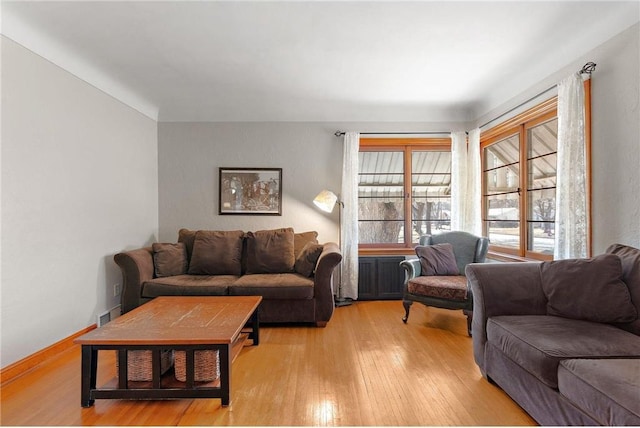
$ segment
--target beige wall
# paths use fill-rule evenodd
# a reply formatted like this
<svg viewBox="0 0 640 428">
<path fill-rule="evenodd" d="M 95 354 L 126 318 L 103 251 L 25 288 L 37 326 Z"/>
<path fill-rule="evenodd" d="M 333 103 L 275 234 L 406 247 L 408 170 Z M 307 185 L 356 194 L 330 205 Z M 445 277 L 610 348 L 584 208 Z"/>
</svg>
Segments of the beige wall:
<svg viewBox="0 0 640 428">
<path fill-rule="evenodd" d="M 363 123 L 290 122 L 278 123 L 252 122 L 234 122 L 226 123 L 204 122 L 197 123 L 160 122 L 158 131 L 159 173 L 160 239 L 175 242 L 179 228 L 229 229 L 254 230 L 292 226 L 296 231 L 317 230 L 321 242 L 338 241 L 338 209 L 330 215 L 320 211 L 312 204 L 313 198 L 324 188 L 340 193 L 342 167 L 342 138 L 334 137 L 335 130 L 379 131 L 440 131 L 455 128 L 464 129 L 464 125 L 443 123 Z M 270 167 L 283 169 L 283 203 L 282 216 L 240 216 L 218 215 L 218 167 Z"/>
<path fill-rule="evenodd" d="M 113 296 L 113 284 L 121 281 L 120 271 L 113 262 L 113 254 L 128 246 L 139 246 L 156 238 L 158 224 L 157 185 L 157 123 L 10 40 L 2 36 L 1 43 L 2 72 L 1 245 L 1 368 L 97 322 L 96 315 L 117 305 L 120 299 Z"/>
</svg>

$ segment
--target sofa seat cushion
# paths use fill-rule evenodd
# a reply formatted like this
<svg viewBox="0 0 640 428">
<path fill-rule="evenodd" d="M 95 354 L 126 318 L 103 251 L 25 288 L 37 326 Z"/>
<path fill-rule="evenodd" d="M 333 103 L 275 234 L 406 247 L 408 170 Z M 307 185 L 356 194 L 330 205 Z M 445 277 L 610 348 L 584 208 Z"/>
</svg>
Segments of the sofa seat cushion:
<svg viewBox="0 0 640 428">
<path fill-rule="evenodd" d="M 519 315 L 490 317 L 487 323 L 487 340 L 511 359 L 548 386 L 554 388 L 558 387 L 557 373 L 560 361 L 573 358 L 589 358 L 612 357 L 616 358 L 640 356 L 640 337 L 610 325 L 546 315 Z"/>
<path fill-rule="evenodd" d="M 560 393 L 602 425 L 615 426 L 640 426 L 640 355 L 638 359 L 575 359 L 565 360 L 560 363 L 558 374 L 558 383 Z"/>
<path fill-rule="evenodd" d="M 181 295 L 201 295 L 208 296 L 227 295 L 229 286 L 235 282 L 239 277 L 234 275 L 190 275 L 186 274 L 169 277 L 157 278 L 144 282 L 142 286 L 142 297 L 152 298 L 160 296 Z"/>
<path fill-rule="evenodd" d="M 266 299 L 313 299 L 314 295 L 314 280 L 295 273 L 279 273 L 277 274 L 246 274 L 233 283 L 229 290 L 229 295 L 259 295 Z"/>
<path fill-rule="evenodd" d="M 453 300 L 466 301 L 468 296 L 467 279 L 465 276 L 454 275 L 456 276 L 420 276 L 412 279 L 408 282 L 407 291 L 412 294 Z"/>
</svg>

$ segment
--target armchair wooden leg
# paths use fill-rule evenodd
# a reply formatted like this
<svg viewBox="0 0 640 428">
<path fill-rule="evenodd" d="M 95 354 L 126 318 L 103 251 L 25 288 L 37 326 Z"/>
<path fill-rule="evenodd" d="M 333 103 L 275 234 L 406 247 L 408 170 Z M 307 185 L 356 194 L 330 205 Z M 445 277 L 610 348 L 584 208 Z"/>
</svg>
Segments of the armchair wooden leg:
<svg viewBox="0 0 640 428">
<path fill-rule="evenodd" d="M 413 302 L 408 300 L 403 300 L 403 304 L 405 311 L 405 315 L 402 320 L 406 324 L 408 319 L 410 308 Z"/>
<path fill-rule="evenodd" d="M 469 337 L 472 337 L 472 324 L 473 312 L 468 310 L 463 310 L 463 313 L 466 315 L 467 319 L 467 328 Z"/>
</svg>

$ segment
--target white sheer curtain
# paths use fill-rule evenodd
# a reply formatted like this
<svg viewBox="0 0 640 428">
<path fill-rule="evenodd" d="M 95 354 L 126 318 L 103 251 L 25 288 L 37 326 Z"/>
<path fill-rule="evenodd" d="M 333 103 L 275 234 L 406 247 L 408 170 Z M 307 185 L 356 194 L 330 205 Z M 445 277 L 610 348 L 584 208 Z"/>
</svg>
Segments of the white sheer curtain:
<svg viewBox="0 0 640 428">
<path fill-rule="evenodd" d="M 469 142 L 465 132 L 451 132 L 452 141 L 451 194 L 451 230 L 461 230 L 481 236 L 481 214 L 480 159 L 480 149 L 479 145 L 480 131 L 477 127 L 469 133 Z"/>
<path fill-rule="evenodd" d="M 340 229 L 340 240 L 343 259 L 341 265 L 341 297 L 346 298 L 357 299 L 358 295 L 358 166 L 359 144 L 360 135 L 356 132 L 346 132 L 344 136 L 342 185 L 341 191 L 342 211 Z"/>
<path fill-rule="evenodd" d="M 464 230 L 466 197 L 467 177 L 467 144 L 466 133 L 461 131 L 451 133 L 452 144 L 451 149 L 452 160 L 451 167 L 451 230 Z"/>
<path fill-rule="evenodd" d="M 587 256 L 587 229 L 586 171 L 584 88 L 581 73 L 576 73 L 560 81 L 558 85 L 558 140 L 555 227 L 555 242 L 554 259 L 583 258 Z"/>
<path fill-rule="evenodd" d="M 463 230 L 481 237 L 482 232 L 481 215 L 481 176 L 480 153 L 480 128 L 470 130 L 468 135 L 467 156 L 467 195 L 465 199 Z"/>
</svg>

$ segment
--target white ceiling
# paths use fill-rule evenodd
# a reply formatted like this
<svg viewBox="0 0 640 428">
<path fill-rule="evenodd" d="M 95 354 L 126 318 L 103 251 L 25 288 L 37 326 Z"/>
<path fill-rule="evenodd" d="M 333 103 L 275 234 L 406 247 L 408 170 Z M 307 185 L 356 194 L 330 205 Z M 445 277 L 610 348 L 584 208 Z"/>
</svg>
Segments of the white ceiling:
<svg viewBox="0 0 640 428">
<path fill-rule="evenodd" d="M 640 20 L 640 2 L 548 1 L 472 1 L 354 2 L 302 1 L 101 1 L 2 1 L 2 33 L 147 115 L 162 121 L 471 121 L 537 83 Z"/>
</svg>

